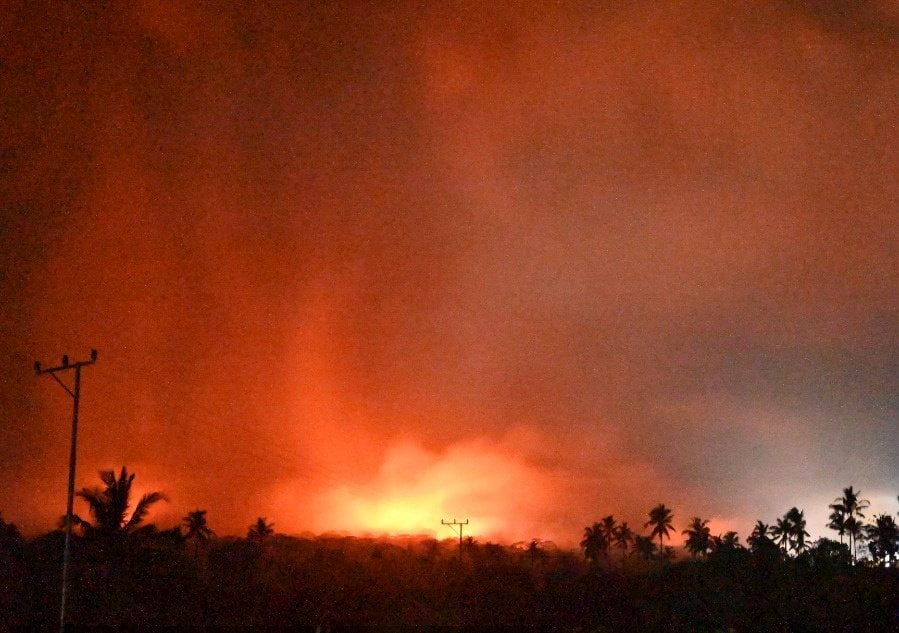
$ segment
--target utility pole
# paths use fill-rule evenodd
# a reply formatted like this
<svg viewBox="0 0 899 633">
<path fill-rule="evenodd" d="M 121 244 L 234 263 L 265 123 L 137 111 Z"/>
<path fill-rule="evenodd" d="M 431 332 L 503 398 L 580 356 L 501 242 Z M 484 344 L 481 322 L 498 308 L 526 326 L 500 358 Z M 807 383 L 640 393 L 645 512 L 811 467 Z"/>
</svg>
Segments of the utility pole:
<svg viewBox="0 0 899 633">
<path fill-rule="evenodd" d="M 458 528 L 459 538 L 459 559 L 461 564 L 462 558 L 463 534 L 463 526 L 468 524 L 469 520 L 467 519 L 461 522 L 457 521 L 455 518 L 451 521 L 446 521 L 442 519 L 440 524 L 448 526 L 455 532 Z"/>
<path fill-rule="evenodd" d="M 73 398 L 73 410 L 69 465 L 68 480 L 68 491 L 63 561 L 60 612 L 60 633 L 65 631 L 66 602 L 71 533 L 73 520 L 74 482 L 75 478 L 77 435 L 78 416 L 80 395 L 81 373 L 81 368 L 95 363 L 97 359 L 97 351 L 92 348 L 89 360 L 77 361 L 71 364 L 67 355 L 63 355 L 61 365 L 50 368 L 42 368 L 39 361 L 35 361 L 34 368 L 37 375 L 48 374 Z M 75 370 L 74 388 L 72 389 L 56 375 L 60 371 Z"/>
</svg>

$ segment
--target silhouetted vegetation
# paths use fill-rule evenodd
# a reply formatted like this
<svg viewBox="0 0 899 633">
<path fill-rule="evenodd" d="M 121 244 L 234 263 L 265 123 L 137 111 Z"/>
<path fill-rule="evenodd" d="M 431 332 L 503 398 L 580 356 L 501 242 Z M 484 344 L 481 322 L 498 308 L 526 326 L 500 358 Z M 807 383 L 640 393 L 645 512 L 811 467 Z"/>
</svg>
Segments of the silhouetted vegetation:
<svg viewBox="0 0 899 633">
<path fill-rule="evenodd" d="M 92 522 L 75 516 L 75 523 L 86 535 L 104 539 L 122 538 L 138 530 L 151 506 L 165 499 L 161 492 L 152 492 L 144 494 L 130 514 L 131 488 L 136 474 L 129 474 L 123 465 L 118 478 L 113 470 L 102 471 L 98 474 L 105 487 L 84 488 L 76 494 L 87 502 Z"/>
<path fill-rule="evenodd" d="M 864 526 L 861 520 L 865 516 L 863 512 L 869 505 L 868 501 L 860 498 L 860 492 L 854 490 L 853 486 L 843 489 L 843 495 L 837 498 L 830 508 L 834 511 L 831 515 L 831 523 L 827 526 L 839 531 L 841 538 L 846 533 L 849 537 L 851 554 L 854 561 L 857 557 L 857 550 L 856 543 L 863 535 Z"/>
<path fill-rule="evenodd" d="M 880 514 L 855 534 L 853 543 L 867 542 L 870 556 L 854 559 L 851 545 L 822 537 L 810 544 L 803 511 L 792 507 L 772 526 L 758 520 L 744 547 L 736 531 L 713 535 L 706 520 L 694 516 L 681 532 L 686 537 L 683 556 L 663 541 L 674 529 L 674 511 L 660 504 L 651 510 L 647 534 L 637 534 L 610 514 L 585 529 L 581 552 L 567 551 L 539 538 L 507 546 L 465 539 L 460 562 L 457 541 L 414 537 L 388 538 L 329 537 L 305 538 L 276 534 L 273 523 L 260 516 L 249 528 L 246 538 L 215 536 L 204 509 L 189 512 L 178 526 L 164 531 L 142 523 L 153 494 L 128 515 L 130 483 L 134 478 L 123 469 L 117 477 L 110 471 L 103 473 L 104 488 L 89 492 L 92 523 L 83 522 L 73 541 L 69 622 L 82 626 L 102 626 L 118 629 L 153 628 L 354 630 L 362 626 L 387 629 L 459 627 L 565 631 L 893 631 L 899 622 L 899 536 L 893 515 Z M 0 517 L 0 629 L 53 628 L 57 617 L 63 534 L 59 530 L 28 540 Z"/>
<path fill-rule="evenodd" d="M 266 540 L 270 536 L 274 534 L 273 524 L 268 523 L 264 517 L 259 517 L 254 524 L 249 527 L 247 537 L 251 541 L 260 543 Z"/>
<path fill-rule="evenodd" d="M 181 526 L 184 530 L 184 538 L 194 544 L 194 555 L 199 556 L 202 547 L 204 551 L 209 541 L 215 534 L 208 526 L 206 517 L 207 511 L 198 509 L 187 514 L 182 520 Z"/>
<path fill-rule="evenodd" d="M 673 520 L 672 511 L 663 504 L 659 504 L 650 511 L 649 516 L 650 518 L 644 527 L 652 527 L 650 538 L 658 536 L 660 557 L 664 557 L 663 537 L 668 537 L 669 533 L 673 530 Z"/>
<path fill-rule="evenodd" d="M 708 526 L 708 520 L 703 520 L 698 517 L 693 517 L 689 527 L 681 533 L 687 536 L 684 547 L 695 557 L 703 557 L 708 554 L 712 544 L 710 533 L 710 529 Z"/>
</svg>

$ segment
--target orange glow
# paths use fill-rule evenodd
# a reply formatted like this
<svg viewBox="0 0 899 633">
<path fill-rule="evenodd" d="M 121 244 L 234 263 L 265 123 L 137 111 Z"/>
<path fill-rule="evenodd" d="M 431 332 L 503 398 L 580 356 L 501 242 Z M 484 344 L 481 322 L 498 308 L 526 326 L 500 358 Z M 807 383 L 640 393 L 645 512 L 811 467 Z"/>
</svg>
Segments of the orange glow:
<svg viewBox="0 0 899 633">
<path fill-rule="evenodd" d="M 143 490 L 163 490 L 171 501 L 155 506 L 151 519 L 164 529 L 200 507 L 218 535 L 243 534 L 256 516 L 266 516 L 278 532 L 430 533 L 451 538 L 441 519 L 470 519 L 464 534 L 507 541 L 541 538 L 578 545 L 584 527 L 611 513 L 639 531 L 659 501 L 674 509 L 677 541 L 690 516 L 710 517 L 713 535 L 736 528 L 744 540 L 756 518 L 769 522 L 793 505 L 807 509 L 810 531 L 825 530 L 827 504 L 848 483 L 888 500 L 895 485 L 895 272 L 897 127 L 896 16 L 881 0 L 844 11 L 818 3 L 597 3 L 423 3 L 428 7 L 295 3 L 250 10 L 240 4 L 138 0 L 103 12 L 47 11 L 44 3 L 15 2 L 16 10 L 0 12 L 5 99 L 0 186 L 0 345 L 5 359 L 0 387 L 0 513 L 34 534 L 56 524 L 66 505 L 70 397 L 48 379 L 35 379 L 30 364 L 99 349 L 100 361 L 83 375 L 76 488 L 97 485 L 97 470 L 127 465 Z M 834 451 L 852 436 L 855 456 L 841 469 L 832 468 Z M 824 495 L 821 518 L 813 516 L 812 495 Z"/>
<path fill-rule="evenodd" d="M 442 451 L 431 451 L 417 443 L 405 442 L 395 444 L 386 451 L 380 468 L 372 478 L 358 485 L 337 484 L 312 501 L 312 530 L 337 530 L 363 534 L 431 534 L 439 538 L 452 536 L 449 529 L 441 526 L 441 520 L 469 519 L 464 534 L 486 539 L 497 538 L 503 540 L 531 537 L 539 520 L 535 515 L 544 505 L 554 486 L 550 476 L 531 465 L 523 458 L 478 440 L 455 444 Z M 273 505 L 282 508 L 299 506 L 298 495 L 300 483 L 282 487 L 273 500 Z"/>
<path fill-rule="evenodd" d="M 350 499 L 347 503 L 351 521 L 358 524 L 363 531 L 388 534 L 407 534 L 430 533 L 434 531 L 434 517 L 441 516 L 441 493 L 435 493 L 430 495 L 408 496 L 398 496 L 374 500 L 364 499 Z"/>
</svg>

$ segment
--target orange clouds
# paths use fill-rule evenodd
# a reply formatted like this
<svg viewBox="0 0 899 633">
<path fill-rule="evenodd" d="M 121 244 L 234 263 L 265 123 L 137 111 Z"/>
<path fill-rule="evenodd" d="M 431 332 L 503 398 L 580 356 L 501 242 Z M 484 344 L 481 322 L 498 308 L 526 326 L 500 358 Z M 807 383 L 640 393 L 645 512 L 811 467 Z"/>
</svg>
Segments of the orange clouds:
<svg viewBox="0 0 899 633">
<path fill-rule="evenodd" d="M 36 519 L 27 491 L 64 490 L 67 404 L 29 374 L 32 361 L 98 347 L 102 361 L 86 376 L 79 485 L 90 483 L 96 469 L 126 465 L 170 494 L 173 514 L 205 506 L 217 531 L 240 533 L 260 513 L 281 529 L 438 530 L 440 518 L 469 517 L 478 534 L 576 541 L 584 525 L 609 512 L 640 526 L 649 507 L 663 500 L 681 521 L 693 515 L 771 519 L 814 489 L 890 489 L 897 477 L 891 445 L 895 427 L 896 132 L 895 11 L 878 2 L 838 10 L 825 4 L 619 2 L 524 7 L 450 2 L 414 10 L 334 3 L 183 8 L 172 2 L 144 0 L 131 7 L 90 11 L 24 2 L 0 17 L 3 96 L 0 318 L 2 424 L 0 509 L 10 520 Z"/>
</svg>

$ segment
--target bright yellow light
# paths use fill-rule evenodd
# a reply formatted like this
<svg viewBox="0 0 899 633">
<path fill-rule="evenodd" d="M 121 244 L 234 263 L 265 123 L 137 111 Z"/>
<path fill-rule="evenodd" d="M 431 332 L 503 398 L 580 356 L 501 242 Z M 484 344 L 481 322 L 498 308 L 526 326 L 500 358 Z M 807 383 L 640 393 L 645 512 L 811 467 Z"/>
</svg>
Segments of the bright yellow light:
<svg viewBox="0 0 899 633">
<path fill-rule="evenodd" d="M 432 533 L 441 520 L 441 499 L 438 494 L 430 495 L 388 497 L 380 500 L 355 500 L 353 511 L 355 521 L 362 529 L 377 533 L 396 534 Z"/>
<path fill-rule="evenodd" d="M 521 519 L 526 511 L 546 506 L 549 480 L 522 460 L 482 441 L 469 441 L 438 451 L 429 450 L 414 442 L 397 443 L 386 450 L 380 470 L 363 484 L 339 484 L 312 499 L 317 523 L 310 526 L 312 530 L 327 531 L 332 529 L 358 534 L 379 535 L 431 535 L 437 538 L 454 538 L 454 531 L 440 522 L 456 519 L 469 521 L 464 530 L 465 536 L 513 541 L 541 535 L 540 526 Z M 292 487 L 284 489 L 281 507 L 297 506 Z"/>
</svg>

